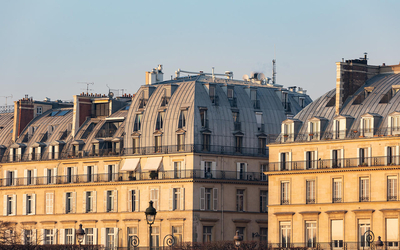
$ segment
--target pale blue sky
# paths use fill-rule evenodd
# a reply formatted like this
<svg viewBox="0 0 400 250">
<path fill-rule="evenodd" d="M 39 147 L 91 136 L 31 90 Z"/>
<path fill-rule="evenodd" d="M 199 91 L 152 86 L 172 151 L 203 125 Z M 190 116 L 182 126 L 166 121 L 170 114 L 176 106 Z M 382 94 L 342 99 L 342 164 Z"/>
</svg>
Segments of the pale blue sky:
<svg viewBox="0 0 400 250">
<path fill-rule="evenodd" d="M 210 1 L 54 1 L 34 1 L 0 0 L 0 72 L 1 96 L 13 95 L 15 101 L 27 94 L 37 100 L 45 98 L 71 100 L 73 95 L 81 93 L 85 85 L 76 83 L 82 81 L 95 82 L 94 92 L 107 94 L 106 84 L 115 89 L 124 89 L 133 94 L 145 81 L 145 72 L 160 64 L 164 66 L 165 79 L 169 79 L 179 67 L 184 70 L 210 72 L 213 66 L 218 74 L 227 70 L 234 71 L 234 78 L 240 79 L 252 71 L 261 71 L 270 77 L 275 44 L 277 63 L 277 82 L 286 86 L 303 86 L 314 99 L 335 87 L 336 61 L 361 57 L 367 51 L 370 64 L 396 64 L 400 62 L 399 1 Z M 4 105 L 5 98 L 0 98 L 0 105 Z"/>
</svg>

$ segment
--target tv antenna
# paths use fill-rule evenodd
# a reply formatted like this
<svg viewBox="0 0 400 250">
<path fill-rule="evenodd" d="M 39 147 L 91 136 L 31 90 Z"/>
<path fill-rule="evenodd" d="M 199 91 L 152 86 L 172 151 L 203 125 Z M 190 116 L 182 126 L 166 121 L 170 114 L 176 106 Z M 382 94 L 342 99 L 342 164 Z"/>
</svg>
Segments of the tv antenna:
<svg viewBox="0 0 400 250">
<path fill-rule="evenodd" d="M 274 59 L 272 60 L 273 66 L 272 79 L 272 83 L 273 85 L 276 84 L 276 47 L 274 44 Z"/>
<path fill-rule="evenodd" d="M 8 98 L 13 98 L 13 97 L 12 93 L 10 96 L 0 96 L 1 97 L 5 98 L 6 102 L 5 100 L 5 106 L 7 106 L 7 102 Z"/>
<path fill-rule="evenodd" d="M 86 84 L 87 85 L 86 92 L 87 90 L 86 94 L 88 95 L 89 90 L 92 91 L 93 91 L 93 89 L 89 89 L 89 85 L 94 85 L 94 82 L 77 82 L 81 84 Z"/>
<path fill-rule="evenodd" d="M 113 93 L 115 95 L 119 96 L 123 96 L 124 94 L 127 90 L 128 89 L 111 89 L 107 83 L 106 85 L 109 90 L 109 93 Z"/>
</svg>

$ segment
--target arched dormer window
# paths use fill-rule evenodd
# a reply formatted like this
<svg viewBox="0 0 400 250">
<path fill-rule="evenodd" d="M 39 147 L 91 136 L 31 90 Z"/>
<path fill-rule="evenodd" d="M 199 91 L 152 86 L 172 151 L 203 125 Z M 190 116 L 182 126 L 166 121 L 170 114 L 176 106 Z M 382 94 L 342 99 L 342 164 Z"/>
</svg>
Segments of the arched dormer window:
<svg viewBox="0 0 400 250">
<path fill-rule="evenodd" d="M 324 131 L 323 132 L 326 123 L 327 121 L 325 118 L 321 117 L 314 117 L 308 120 L 308 139 L 309 141 L 314 140 L 320 140 Z"/>
<path fill-rule="evenodd" d="M 282 143 L 287 142 L 292 142 L 294 141 L 299 129 L 300 128 L 302 123 L 300 120 L 294 119 L 287 119 L 281 123 L 281 141 Z"/>
</svg>

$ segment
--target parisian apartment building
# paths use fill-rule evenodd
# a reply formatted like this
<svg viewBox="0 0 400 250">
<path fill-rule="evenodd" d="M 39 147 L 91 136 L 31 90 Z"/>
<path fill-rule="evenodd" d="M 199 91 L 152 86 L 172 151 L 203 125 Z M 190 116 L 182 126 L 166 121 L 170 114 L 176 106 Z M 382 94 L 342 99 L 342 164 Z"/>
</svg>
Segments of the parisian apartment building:
<svg viewBox="0 0 400 250">
<path fill-rule="evenodd" d="M 184 242 L 208 242 L 232 240 L 237 229 L 244 240 L 279 242 L 282 226 L 289 221 L 289 230 L 305 229 L 300 224 L 302 210 L 317 211 L 316 205 L 329 197 L 314 191 L 314 204 L 301 204 L 296 192 L 304 192 L 301 177 L 314 176 L 314 189 L 319 190 L 331 180 L 341 179 L 341 201 L 353 201 L 358 194 L 345 194 L 345 185 L 355 185 L 346 176 L 357 170 L 357 178 L 368 181 L 367 200 L 358 201 L 349 208 L 334 208 L 306 214 L 317 230 L 319 223 L 330 223 L 326 217 L 339 219 L 349 216 L 360 216 L 372 226 L 375 216 L 391 216 L 399 210 L 388 208 L 384 184 L 390 180 L 397 186 L 397 173 L 393 165 L 397 160 L 396 132 L 397 120 L 396 106 L 389 107 L 396 97 L 391 85 L 397 82 L 395 75 L 378 75 L 384 68 L 376 68 L 377 75 L 355 92 L 363 97 L 358 107 L 367 101 L 374 109 L 353 108 L 356 104 L 343 102 L 339 114 L 335 115 L 335 91 L 331 91 L 314 103 L 302 88 L 296 87 L 285 88 L 255 72 L 242 80 L 234 80 L 232 71 L 221 74 L 177 71 L 176 77 L 170 80 L 163 80 L 162 65 L 146 73 L 146 82 L 133 94 L 99 94 L 83 93 L 74 96 L 71 102 L 36 100 L 27 95 L 14 103 L 13 112 L 0 113 L 0 191 L 2 212 L 0 220 L 7 228 L 8 235 L 20 244 L 77 244 L 76 231 L 81 223 L 85 233 L 83 244 L 105 246 L 108 250 L 118 247 L 131 248 L 132 238 L 138 238 L 141 246 L 149 246 L 149 227 L 144 213 L 151 200 L 157 213 L 151 234 L 152 246 L 164 246 L 166 237 L 171 235 L 177 244 Z M 337 164 L 342 171 L 336 175 L 337 168 L 321 169 L 318 161 L 311 160 L 316 169 L 300 171 L 291 162 L 300 161 L 300 154 L 294 151 L 305 147 L 310 148 L 312 159 L 322 158 L 325 163 L 327 147 L 337 151 Z M 338 137 L 333 133 L 329 141 L 324 141 L 325 131 L 336 131 L 332 121 L 337 118 L 340 128 L 348 128 L 347 135 Z M 366 166 L 345 165 L 348 157 L 359 157 L 362 148 Z M 287 152 L 285 169 L 270 163 L 270 152 L 272 162 L 278 162 L 279 152 Z M 287 179 L 289 187 L 285 204 L 281 204 L 280 188 Z M 313 120 L 315 135 L 299 142 L 299 133 L 312 134 L 308 128 Z M 281 123 L 295 129 L 287 137 L 281 133 Z M 381 202 L 376 211 L 364 211 L 372 202 Z M 377 98 L 383 92 L 387 96 L 383 105 Z M 393 161 L 386 162 L 389 147 Z M 386 195 L 397 201 L 397 192 Z M 322 233 L 318 240 L 329 240 Z M 324 107 L 332 98 L 334 105 Z M 361 126 L 360 119 L 371 122 Z M 379 164 L 375 160 L 377 156 L 383 156 Z M 376 222 L 377 228 L 383 228 L 382 222 Z M 381 135 L 381 128 L 390 128 Z M 329 213 L 324 211 L 349 210 Z M 318 148 L 326 144 L 324 151 Z M 350 134 L 357 129 L 356 136 Z M 289 239 L 293 242 L 301 239 Z"/>
</svg>

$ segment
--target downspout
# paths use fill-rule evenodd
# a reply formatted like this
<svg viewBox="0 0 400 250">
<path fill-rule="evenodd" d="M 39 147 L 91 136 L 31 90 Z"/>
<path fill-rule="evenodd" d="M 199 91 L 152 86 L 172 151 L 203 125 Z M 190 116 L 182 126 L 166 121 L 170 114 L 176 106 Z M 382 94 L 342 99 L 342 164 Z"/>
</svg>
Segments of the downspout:
<svg viewBox="0 0 400 250">
<path fill-rule="evenodd" d="M 222 223 L 221 227 L 222 241 L 224 241 L 224 187 L 222 183 L 221 184 L 221 201 L 222 199 L 221 208 L 221 213 Z"/>
</svg>

